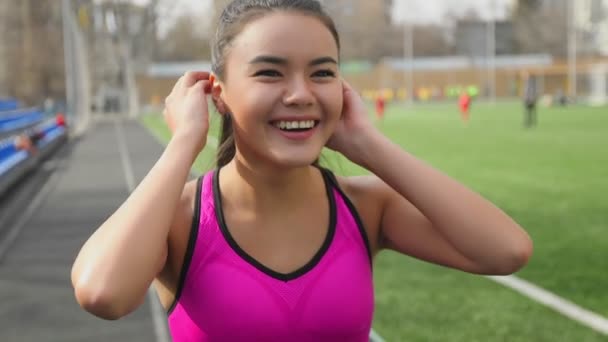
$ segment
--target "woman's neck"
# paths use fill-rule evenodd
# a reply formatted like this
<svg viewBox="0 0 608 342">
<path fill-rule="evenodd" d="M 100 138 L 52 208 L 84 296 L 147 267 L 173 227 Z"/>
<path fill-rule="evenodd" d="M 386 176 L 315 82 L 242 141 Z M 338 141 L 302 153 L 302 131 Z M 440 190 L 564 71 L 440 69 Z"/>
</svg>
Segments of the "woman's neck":
<svg viewBox="0 0 608 342">
<path fill-rule="evenodd" d="M 308 166 L 293 168 L 279 167 L 267 164 L 254 166 L 237 157 L 222 169 L 220 183 L 223 195 L 237 201 L 240 207 L 253 208 L 257 210 L 288 210 L 295 205 L 305 204 L 325 191 L 322 178 L 316 168 Z"/>
</svg>

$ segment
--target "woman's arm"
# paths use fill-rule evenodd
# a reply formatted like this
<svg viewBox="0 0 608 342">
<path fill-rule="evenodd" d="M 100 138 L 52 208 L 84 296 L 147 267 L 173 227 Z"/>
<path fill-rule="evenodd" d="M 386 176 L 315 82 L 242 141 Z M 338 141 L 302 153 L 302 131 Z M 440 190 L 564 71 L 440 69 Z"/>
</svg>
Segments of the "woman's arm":
<svg viewBox="0 0 608 342">
<path fill-rule="evenodd" d="M 197 154 L 204 146 L 208 127 L 207 106 L 205 95 L 208 73 L 189 73 L 180 80 L 167 100 L 166 118 L 172 128 L 174 135 L 160 158 L 143 180 L 123 204 L 96 231 L 86 242 L 77 257 L 72 269 L 72 282 L 77 300 L 84 309 L 100 317 L 107 319 L 117 319 L 131 312 L 141 304 L 151 283 L 164 266 L 167 258 L 167 239 L 191 166 Z"/>
<path fill-rule="evenodd" d="M 381 240 L 385 247 L 432 262 L 479 274 L 509 274 L 515 272 L 526 264 L 532 252 L 532 241 L 523 229 L 501 210 L 476 193 L 406 152 L 382 135 L 374 133 L 360 150 L 363 164 L 379 178 L 373 184 L 376 189 L 384 194 L 381 224 Z"/>
<path fill-rule="evenodd" d="M 340 152 L 352 161 L 374 173 L 377 177 L 366 177 L 357 181 L 355 185 L 373 195 L 367 197 L 378 199 L 381 212 L 379 238 L 383 246 L 426 260 L 470 272 L 485 274 L 507 274 L 515 272 L 526 263 L 532 252 L 532 242 L 528 235 L 506 214 L 484 198 L 408 153 L 385 137 L 369 122 L 364 104 L 348 84 L 344 81 L 344 107 L 341 120 L 327 146 Z"/>
</svg>

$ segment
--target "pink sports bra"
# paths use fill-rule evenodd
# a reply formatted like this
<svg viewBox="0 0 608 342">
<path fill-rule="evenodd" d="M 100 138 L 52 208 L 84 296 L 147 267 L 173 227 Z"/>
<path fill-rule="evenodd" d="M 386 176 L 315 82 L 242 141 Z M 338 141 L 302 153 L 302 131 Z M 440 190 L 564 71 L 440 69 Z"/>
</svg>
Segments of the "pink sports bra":
<svg viewBox="0 0 608 342">
<path fill-rule="evenodd" d="M 266 267 L 242 250 L 231 235 L 225 224 L 219 185 L 219 171 L 211 171 L 199 179 L 194 216 L 183 267 L 181 273 L 175 301 L 169 311 L 168 321 L 171 334 L 174 342 L 287 341 L 295 342 L 354 341 L 369 341 L 374 305 L 373 279 L 369 241 L 356 209 L 339 187 L 335 178 L 329 170 L 320 169 L 324 178 L 330 210 L 330 220 L 326 238 L 318 251 L 308 263 L 292 273 L 280 273 Z"/>
</svg>

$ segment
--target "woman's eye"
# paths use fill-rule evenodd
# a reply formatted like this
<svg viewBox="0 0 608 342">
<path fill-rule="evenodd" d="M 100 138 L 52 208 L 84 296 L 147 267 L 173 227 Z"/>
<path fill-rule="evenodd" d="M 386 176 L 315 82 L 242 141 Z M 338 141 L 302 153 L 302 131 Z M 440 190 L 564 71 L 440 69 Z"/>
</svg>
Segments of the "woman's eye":
<svg viewBox="0 0 608 342">
<path fill-rule="evenodd" d="M 274 70 L 260 70 L 255 73 L 254 76 L 273 77 L 280 77 L 281 75 L 278 71 Z"/>
<path fill-rule="evenodd" d="M 335 72 L 334 72 L 331 70 L 322 70 L 315 72 L 313 75 L 313 77 L 335 77 Z"/>
</svg>

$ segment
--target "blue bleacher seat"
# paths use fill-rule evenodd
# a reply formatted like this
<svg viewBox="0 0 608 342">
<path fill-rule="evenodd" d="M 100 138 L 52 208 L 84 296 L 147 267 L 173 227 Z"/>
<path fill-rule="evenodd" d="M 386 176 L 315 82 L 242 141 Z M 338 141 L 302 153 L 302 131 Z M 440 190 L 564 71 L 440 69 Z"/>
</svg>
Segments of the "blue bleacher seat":
<svg viewBox="0 0 608 342">
<path fill-rule="evenodd" d="M 0 98 L 0 111 L 11 111 L 16 110 L 20 107 L 20 103 L 15 99 L 5 98 Z"/>
</svg>

